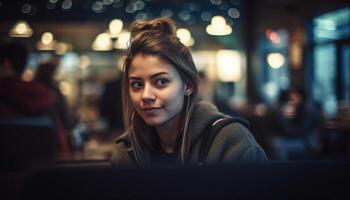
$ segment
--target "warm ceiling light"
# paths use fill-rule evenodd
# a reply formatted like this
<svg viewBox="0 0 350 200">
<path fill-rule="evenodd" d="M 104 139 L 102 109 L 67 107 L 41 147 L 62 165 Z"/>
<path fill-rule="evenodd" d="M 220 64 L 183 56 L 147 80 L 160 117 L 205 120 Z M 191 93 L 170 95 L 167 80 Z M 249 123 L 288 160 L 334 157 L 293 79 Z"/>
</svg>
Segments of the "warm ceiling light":
<svg viewBox="0 0 350 200">
<path fill-rule="evenodd" d="M 110 37 L 114 38 L 118 37 L 118 35 L 121 31 L 123 27 L 123 23 L 122 20 L 118 19 L 113 19 L 109 24 L 109 29 Z"/>
<path fill-rule="evenodd" d="M 9 32 L 9 36 L 12 37 L 31 37 L 33 33 L 33 31 L 32 29 L 27 22 L 23 20 L 20 20 L 16 22 L 10 30 Z"/>
<path fill-rule="evenodd" d="M 242 74 L 242 69 L 241 64 L 242 64 L 241 60 L 241 56 L 239 52 L 234 50 L 219 50 L 216 55 L 217 65 L 217 71 L 218 79 L 223 82 L 233 82 L 241 80 Z"/>
<path fill-rule="evenodd" d="M 92 45 L 92 49 L 95 51 L 108 51 L 112 49 L 112 42 L 110 37 L 109 34 L 105 33 L 102 33 L 97 36 Z"/>
<path fill-rule="evenodd" d="M 267 61 L 270 66 L 275 69 L 277 69 L 283 66 L 285 62 L 285 57 L 280 53 L 271 53 L 267 55 Z"/>
<path fill-rule="evenodd" d="M 182 43 L 186 46 L 192 46 L 194 44 L 194 40 L 191 35 L 191 33 L 188 29 L 182 28 L 180 29 L 178 29 L 176 33 L 177 37 L 179 38 L 181 43 Z"/>
<path fill-rule="evenodd" d="M 44 44 L 50 44 L 53 40 L 53 34 L 50 32 L 47 32 L 43 33 L 43 34 L 41 38 L 41 42 Z"/>
<path fill-rule="evenodd" d="M 115 43 L 114 47 L 117 49 L 126 49 L 128 46 L 130 41 L 131 33 L 128 31 L 125 30 L 121 31 L 118 37 L 118 38 Z"/>
<path fill-rule="evenodd" d="M 56 41 L 55 41 L 52 33 L 50 32 L 44 32 L 41 37 L 41 42 L 40 40 L 37 44 L 37 49 L 40 50 L 53 50 L 55 49 Z"/>
<path fill-rule="evenodd" d="M 231 26 L 227 25 L 226 22 L 225 18 L 221 16 L 214 16 L 211 20 L 211 24 L 209 24 L 206 28 L 206 32 L 211 35 L 219 35 L 217 36 L 227 35 L 232 33 L 232 29 Z"/>
</svg>

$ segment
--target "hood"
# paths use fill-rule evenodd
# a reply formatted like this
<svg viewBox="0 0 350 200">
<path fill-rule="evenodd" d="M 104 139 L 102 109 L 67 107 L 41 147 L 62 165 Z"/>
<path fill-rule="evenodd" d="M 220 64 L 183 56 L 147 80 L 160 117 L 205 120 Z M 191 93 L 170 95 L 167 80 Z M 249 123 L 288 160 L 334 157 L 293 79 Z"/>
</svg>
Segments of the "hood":
<svg viewBox="0 0 350 200">
<path fill-rule="evenodd" d="M 189 123 L 189 130 L 191 133 L 191 146 L 196 142 L 203 131 L 208 125 L 218 118 L 227 117 L 227 116 L 222 113 L 220 113 L 214 105 L 204 102 L 198 102 L 194 110 L 193 114 Z"/>
<path fill-rule="evenodd" d="M 34 82 L 26 82 L 21 80 L 17 78 L 10 78 L 6 79 L 0 80 L 0 106 L 4 108 L 0 110 L 10 110 L 14 113 L 23 114 L 44 114 L 49 111 L 49 110 L 54 104 L 55 100 L 53 92 L 48 88 L 40 83 Z"/>
</svg>

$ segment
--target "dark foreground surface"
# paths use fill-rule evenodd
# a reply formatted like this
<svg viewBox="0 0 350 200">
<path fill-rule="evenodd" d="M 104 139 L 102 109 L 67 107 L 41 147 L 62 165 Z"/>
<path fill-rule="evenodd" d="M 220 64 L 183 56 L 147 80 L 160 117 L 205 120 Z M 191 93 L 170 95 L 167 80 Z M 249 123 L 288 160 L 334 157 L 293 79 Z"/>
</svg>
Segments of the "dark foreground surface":
<svg viewBox="0 0 350 200">
<path fill-rule="evenodd" d="M 112 169 L 108 162 L 93 162 L 56 163 L 53 165 L 25 171 L 1 172 L 1 199 L 153 199 L 202 199 L 332 199 L 350 199 L 350 162 L 313 162 L 279 163 L 240 165 L 231 165 L 188 167 L 175 166 L 169 167 L 161 166 L 153 168 L 125 169 Z"/>
</svg>

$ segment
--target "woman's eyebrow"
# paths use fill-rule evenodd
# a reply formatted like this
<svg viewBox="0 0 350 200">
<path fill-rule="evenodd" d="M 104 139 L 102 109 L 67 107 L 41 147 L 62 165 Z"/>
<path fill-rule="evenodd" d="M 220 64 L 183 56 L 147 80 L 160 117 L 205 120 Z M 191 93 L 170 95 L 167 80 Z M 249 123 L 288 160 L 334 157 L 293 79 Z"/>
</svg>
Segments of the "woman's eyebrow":
<svg viewBox="0 0 350 200">
<path fill-rule="evenodd" d="M 131 76 L 127 79 L 130 80 L 134 79 L 137 80 L 143 80 L 141 78 L 133 76 Z"/>
<path fill-rule="evenodd" d="M 151 80 L 152 79 L 158 76 L 166 74 L 164 75 L 171 75 L 167 72 L 158 72 L 160 73 L 156 73 L 150 76 Z M 129 80 L 133 79 L 138 80 L 142 80 L 142 78 L 135 76 L 129 76 L 128 80 L 129 78 Z"/>
<path fill-rule="evenodd" d="M 164 74 L 169 75 L 171 75 L 169 73 L 165 72 L 161 72 L 151 75 L 151 77 L 152 79 L 156 77 Z"/>
</svg>

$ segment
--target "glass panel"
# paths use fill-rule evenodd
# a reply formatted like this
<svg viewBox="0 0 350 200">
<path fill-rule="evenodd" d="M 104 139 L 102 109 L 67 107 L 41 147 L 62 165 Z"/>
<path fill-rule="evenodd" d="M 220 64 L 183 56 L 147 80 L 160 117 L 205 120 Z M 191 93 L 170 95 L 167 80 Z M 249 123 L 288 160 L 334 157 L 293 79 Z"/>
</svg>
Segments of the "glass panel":
<svg viewBox="0 0 350 200">
<path fill-rule="evenodd" d="M 341 50 L 342 56 L 342 58 L 341 65 L 343 69 L 343 74 L 342 72 L 343 79 L 344 91 L 341 92 L 344 94 L 344 100 L 349 103 L 350 103 L 350 45 L 345 45 L 347 46 L 343 46 Z"/>
<path fill-rule="evenodd" d="M 314 56 L 315 71 L 314 92 L 314 96 L 317 101 L 322 103 L 323 109 L 327 117 L 332 117 L 336 112 L 336 93 L 335 89 L 336 67 L 336 49 L 335 44 L 330 44 L 324 45 L 319 45 L 315 47 Z"/>
<path fill-rule="evenodd" d="M 342 39 L 348 37 L 350 34 L 350 7 L 346 7 L 336 11 L 327 13 L 315 18 L 314 17 L 313 23 L 314 29 L 313 27 L 314 39 L 315 43 L 320 42 L 333 40 Z"/>
</svg>

